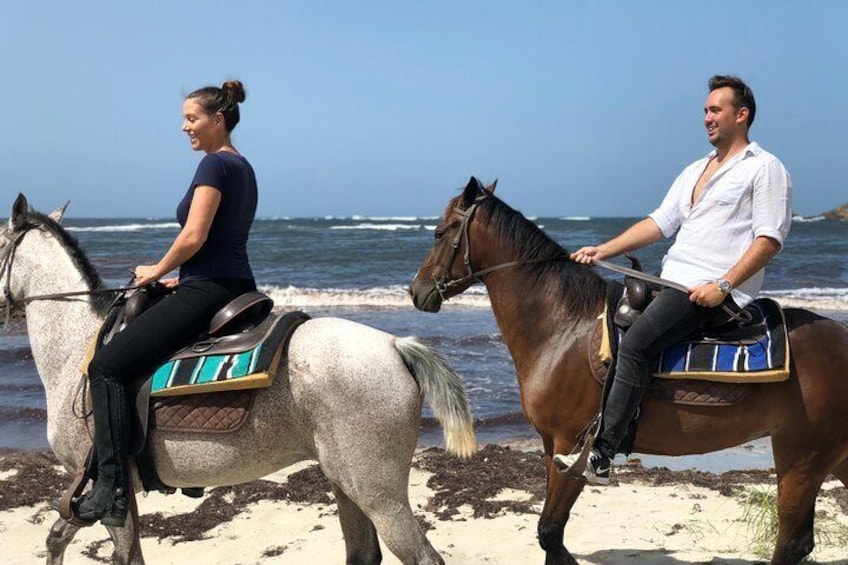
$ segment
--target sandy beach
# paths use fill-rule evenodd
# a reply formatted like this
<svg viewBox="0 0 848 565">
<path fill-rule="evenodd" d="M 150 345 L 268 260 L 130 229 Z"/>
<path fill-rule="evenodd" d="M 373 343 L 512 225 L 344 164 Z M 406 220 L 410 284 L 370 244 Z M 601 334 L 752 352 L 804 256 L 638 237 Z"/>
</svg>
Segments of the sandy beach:
<svg viewBox="0 0 848 565">
<path fill-rule="evenodd" d="M 768 471 L 727 472 L 720 475 L 693 471 L 675 472 L 632 465 L 618 471 L 610 487 L 587 487 L 576 504 L 566 531 L 566 545 L 581 564 L 744 565 L 765 562 L 751 527 L 743 520 L 746 510 L 738 489 L 756 492 L 774 492 L 774 476 Z M 211 488 L 202 499 L 155 493 L 138 497 L 143 524 L 142 548 L 148 564 L 183 564 L 204 555 L 204 564 L 325 564 L 344 563 L 344 544 L 329 485 L 313 463 L 303 463 L 244 486 Z M 518 446 L 485 445 L 472 460 L 463 463 L 437 447 L 417 451 L 410 478 L 410 503 L 431 542 L 449 564 L 543 564 L 545 555 L 536 543 L 536 527 L 544 496 L 544 478 L 539 451 L 528 441 Z M 0 545 L 5 565 L 44 562 L 44 540 L 56 515 L 47 504 L 66 484 L 68 479 L 50 454 L 38 452 L 8 453 L 0 459 Z M 847 564 L 848 494 L 840 482 L 830 480 L 821 492 L 817 508 L 818 545 L 812 557 L 818 565 Z M 94 527 L 81 530 L 66 552 L 66 565 L 108 563 L 112 547 L 104 528 Z M 399 563 L 384 547 L 384 563 Z"/>
</svg>

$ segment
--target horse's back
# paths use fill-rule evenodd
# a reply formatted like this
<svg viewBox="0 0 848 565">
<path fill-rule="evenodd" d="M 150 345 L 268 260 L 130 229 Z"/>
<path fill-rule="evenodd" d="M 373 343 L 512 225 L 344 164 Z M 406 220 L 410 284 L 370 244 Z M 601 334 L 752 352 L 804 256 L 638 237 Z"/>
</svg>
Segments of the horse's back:
<svg viewBox="0 0 848 565">
<path fill-rule="evenodd" d="M 393 335 L 367 325 L 340 318 L 328 317 L 324 318 L 314 318 L 306 322 L 294 333 L 290 347 L 290 355 L 304 355 L 315 358 L 313 361 L 337 362 L 339 354 L 343 353 L 357 359 L 384 357 L 393 350 Z"/>
<path fill-rule="evenodd" d="M 341 390 L 373 398 L 393 395 L 400 400 L 412 394 L 417 401 L 418 392 L 417 386 L 394 345 L 395 336 L 372 327 L 340 318 L 314 318 L 301 326 L 292 337 L 288 353 L 288 380 L 296 401 L 299 395 L 307 392 L 333 395 L 334 391 Z"/>
<path fill-rule="evenodd" d="M 834 362 L 848 360 L 848 325 L 838 321 L 805 309 L 795 308 L 785 308 L 784 313 L 786 321 L 793 355 L 799 354 L 824 360 L 829 359 Z M 848 369 L 848 365 L 843 364 L 841 369 L 843 373 Z"/>
</svg>

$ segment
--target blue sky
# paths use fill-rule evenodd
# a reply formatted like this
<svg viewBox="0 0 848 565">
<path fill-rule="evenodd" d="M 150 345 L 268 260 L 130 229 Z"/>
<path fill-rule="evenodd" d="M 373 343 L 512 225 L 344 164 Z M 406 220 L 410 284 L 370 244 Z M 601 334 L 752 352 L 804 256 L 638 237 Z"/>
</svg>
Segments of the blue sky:
<svg viewBox="0 0 848 565">
<path fill-rule="evenodd" d="M 678 1 L 518 2 L 270 2 L 95 2 L 80 0 L 73 2 L 7 2 L 0 20 L 0 58 L 3 62 L 0 198 L 9 208 L 16 193 L 24 192 L 38 209 L 50 209 L 70 199 L 70 217 L 170 217 L 190 181 L 198 159 L 180 130 L 182 98 L 194 88 L 238 77 L 248 90 L 234 144 L 254 163 L 260 183 L 260 216 L 438 215 L 472 174 L 488 182 L 498 177 L 501 198 L 531 216 L 643 216 L 655 207 L 680 169 L 709 150 L 702 121 L 707 79 L 715 73 L 740 75 L 751 84 L 759 106 L 751 137 L 783 160 L 795 181 L 794 209 L 809 216 L 848 202 L 848 182 L 844 177 L 848 74 L 848 3 L 837 1 L 682 2 Z"/>
</svg>

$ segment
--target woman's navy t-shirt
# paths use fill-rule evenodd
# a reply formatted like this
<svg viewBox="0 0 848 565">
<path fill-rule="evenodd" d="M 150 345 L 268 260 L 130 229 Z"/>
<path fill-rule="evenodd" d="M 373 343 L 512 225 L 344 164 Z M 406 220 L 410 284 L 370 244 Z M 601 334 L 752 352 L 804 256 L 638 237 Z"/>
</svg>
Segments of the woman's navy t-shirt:
<svg viewBox="0 0 848 565">
<path fill-rule="evenodd" d="M 257 185 L 253 168 L 244 157 L 228 152 L 208 153 L 200 162 L 187 193 L 177 207 L 177 219 L 182 227 L 186 223 L 195 188 L 201 184 L 213 187 L 221 192 L 221 199 L 206 240 L 202 247 L 180 267 L 180 280 L 192 277 L 254 279 L 248 259 L 247 248 L 248 235 L 254 218 L 257 205 Z"/>
</svg>

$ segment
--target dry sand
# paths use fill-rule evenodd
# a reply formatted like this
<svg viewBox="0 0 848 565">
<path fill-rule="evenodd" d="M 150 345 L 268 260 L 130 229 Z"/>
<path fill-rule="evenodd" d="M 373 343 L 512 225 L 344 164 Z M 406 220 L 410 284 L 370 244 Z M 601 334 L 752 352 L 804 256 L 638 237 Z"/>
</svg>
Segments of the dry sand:
<svg viewBox="0 0 848 565">
<path fill-rule="evenodd" d="M 611 487 L 587 487 L 574 507 L 566 533 L 566 545 L 581 564 L 718 565 L 746 565 L 765 562 L 749 527 L 743 522 L 744 508 L 735 492 L 739 488 L 774 490 L 774 477 L 767 471 L 733 472 L 720 475 L 629 467 L 616 473 Z M 247 485 L 209 489 L 202 499 L 154 493 L 138 498 L 143 524 L 142 548 L 148 564 L 183 564 L 201 560 L 206 564 L 343 564 L 344 544 L 328 483 L 313 464 L 301 464 Z M 462 462 L 433 447 L 417 452 L 410 479 L 410 498 L 413 510 L 447 564 L 543 564 L 545 555 L 536 543 L 536 527 L 543 502 L 545 481 L 539 451 L 488 445 L 469 462 Z M 7 564 L 44 563 L 46 534 L 56 515 L 46 504 L 69 482 L 50 454 L 40 453 L 12 453 L 0 458 L 0 562 Z M 840 482 L 827 482 L 817 504 L 819 541 L 812 558 L 820 565 L 847 565 L 848 494 Z M 65 565 L 108 563 L 112 548 L 104 529 L 98 526 L 81 530 L 66 552 Z M 399 562 L 384 548 L 384 564 Z"/>
</svg>

